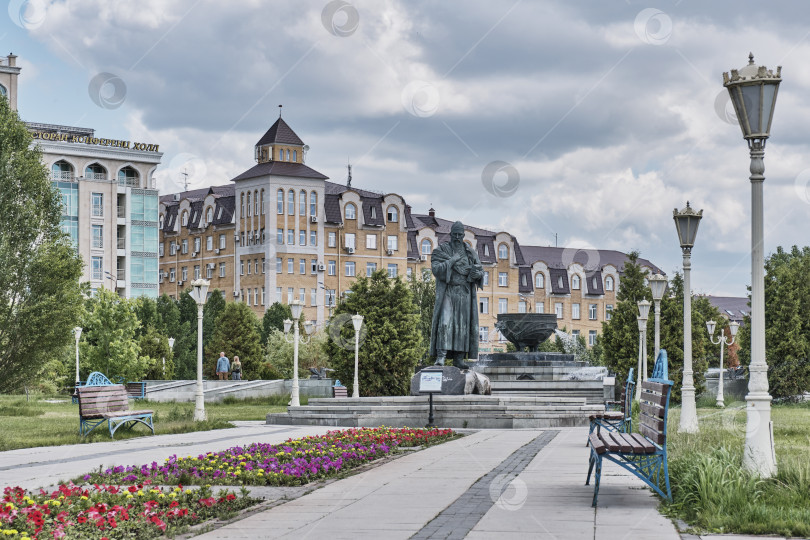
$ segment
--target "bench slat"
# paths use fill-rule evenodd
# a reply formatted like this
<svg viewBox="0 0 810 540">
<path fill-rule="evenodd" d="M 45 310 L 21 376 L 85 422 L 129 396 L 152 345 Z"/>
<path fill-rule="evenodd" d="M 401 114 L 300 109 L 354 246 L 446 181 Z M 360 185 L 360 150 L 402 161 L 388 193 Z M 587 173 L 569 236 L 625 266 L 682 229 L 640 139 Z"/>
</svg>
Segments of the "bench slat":
<svg viewBox="0 0 810 540">
<path fill-rule="evenodd" d="M 627 442 L 623 438 L 621 433 L 615 432 L 606 432 L 603 437 L 608 444 L 608 446 L 612 452 L 629 452 L 632 450 L 632 446 Z"/>
<path fill-rule="evenodd" d="M 654 442 L 660 445 L 664 443 L 666 439 L 666 435 L 659 431 L 640 422 L 639 429 L 639 433 L 647 437 Z"/>
<path fill-rule="evenodd" d="M 642 391 L 641 396 L 641 403 L 646 401 L 657 405 L 664 406 L 666 405 L 667 398 L 666 394 L 656 394 Z"/>
<path fill-rule="evenodd" d="M 653 382 L 648 380 L 642 382 L 642 391 L 648 390 L 649 391 L 660 394 L 666 394 L 666 390 L 669 385 L 661 383 Z"/>
<path fill-rule="evenodd" d="M 102 386 L 81 386 L 76 389 L 83 394 L 111 393 L 118 391 L 124 390 L 124 385 L 106 385 Z"/>
<path fill-rule="evenodd" d="M 659 418 L 650 416 L 642 412 L 640 416 L 640 422 L 645 425 L 658 431 L 663 431 L 664 427 L 664 420 Z"/>
<path fill-rule="evenodd" d="M 637 433 L 630 434 L 636 442 L 638 444 L 643 448 L 643 453 L 650 454 L 655 453 L 656 447 L 641 435 Z"/>
<path fill-rule="evenodd" d="M 595 433 L 591 433 L 589 438 L 591 446 L 597 454 L 602 454 L 606 452 L 607 448 L 604 442 L 600 438 L 597 433 L 593 432 Z"/>
<path fill-rule="evenodd" d="M 643 403 L 643 401 L 640 405 L 640 412 L 652 417 L 657 418 L 664 418 L 665 409 L 656 405 L 652 405 L 648 403 Z"/>
</svg>

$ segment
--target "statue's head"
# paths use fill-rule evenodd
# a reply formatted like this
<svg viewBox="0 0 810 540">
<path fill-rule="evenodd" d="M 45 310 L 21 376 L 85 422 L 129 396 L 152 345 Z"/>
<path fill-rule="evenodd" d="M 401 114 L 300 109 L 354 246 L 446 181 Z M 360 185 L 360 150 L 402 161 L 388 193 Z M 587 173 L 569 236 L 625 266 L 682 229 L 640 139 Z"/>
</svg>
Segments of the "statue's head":
<svg viewBox="0 0 810 540">
<path fill-rule="evenodd" d="M 463 240 L 465 231 L 464 226 L 461 221 L 457 221 L 452 225 L 450 233 L 451 240 L 455 242 L 462 242 Z"/>
</svg>

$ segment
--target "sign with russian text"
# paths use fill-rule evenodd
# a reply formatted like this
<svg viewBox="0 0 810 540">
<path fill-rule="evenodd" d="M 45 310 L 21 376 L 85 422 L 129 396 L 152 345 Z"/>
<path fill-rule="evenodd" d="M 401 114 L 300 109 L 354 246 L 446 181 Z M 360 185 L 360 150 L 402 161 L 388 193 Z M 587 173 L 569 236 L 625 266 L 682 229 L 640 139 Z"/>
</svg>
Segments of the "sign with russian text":
<svg viewBox="0 0 810 540">
<path fill-rule="evenodd" d="M 105 146 L 115 148 L 130 149 L 138 151 L 155 152 L 159 152 L 159 145 L 153 144 L 134 142 L 123 140 L 119 140 L 61 133 L 34 131 L 32 134 L 33 139 L 60 142 Z"/>
<path fill-rule="evenodd" d="M 420 379 L 419 392 L 441 392 L 443 373 L 442 371 L 428 371 L 424 370 L 420 372 Z"/>
</svg>

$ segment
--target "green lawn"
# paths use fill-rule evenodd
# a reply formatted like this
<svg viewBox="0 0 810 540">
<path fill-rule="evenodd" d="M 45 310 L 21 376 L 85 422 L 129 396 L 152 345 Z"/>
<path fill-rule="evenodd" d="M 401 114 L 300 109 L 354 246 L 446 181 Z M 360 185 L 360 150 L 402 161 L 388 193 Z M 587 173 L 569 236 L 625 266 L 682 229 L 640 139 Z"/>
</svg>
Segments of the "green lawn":
<svg viewBox="0 0 810 540">
<path fill-rule="evenodd" d="M 107 441 L 111 441 L 106 424 L 100 426 L 84 439 L 79 434 L 78 405 L 71 404 L 69 396 L 31 397 L 29 402 L 24 396 L 2 395 L 0 399 L 0 451 L 32 447 Z M 206 412 L 209 419 L 205 422 L 193 422 L 194 403 L 163 403 L 140 401 L 130 401 L 130 409 L 149 409 L 155 411 L 154 418 L 155 434 L 181 433 L 234 427 L 228 421 L 241 420 L 264 420 L 267 413 L 285 411 L 289 396 L 273 396 L 272 398 L 252 399 L 222 403 L 206 403 Z M 116 440 L 151 434 L 145 426 L 139 425 L 132 430 L 120 429 L 114 434 Z M 302 397 L 302 404 L 307 402 Z"/>
<path fill-rule="evenodd" d="M 680 408 L 671 409 L 668 421 L 668 444 L 670 476 L 674 501 L 663 505 L 664 513 L 682 519 L 698 530 L 725 533 L 754 534 L 770 534 L 810 537 L 810 461 L 806 458 L 810 447 L 810 403 L 772 406 L 772 415 L 778 472 L 775 478 L 764 480 L 752 476 L 741 466 L 746 425 L 745 402 L 731 402 L 724 409 L 698 408 L 700 433 L 691 435 L 677 433 Z"/>
</svg>

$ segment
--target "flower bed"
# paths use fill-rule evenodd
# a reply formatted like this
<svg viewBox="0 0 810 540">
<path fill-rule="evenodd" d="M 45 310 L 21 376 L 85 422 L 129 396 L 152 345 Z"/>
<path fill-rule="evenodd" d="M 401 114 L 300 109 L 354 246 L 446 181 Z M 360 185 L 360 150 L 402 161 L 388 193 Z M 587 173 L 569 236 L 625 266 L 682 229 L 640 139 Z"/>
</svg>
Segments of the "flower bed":
<svg viewBox="0 0 810 540">
<path fill-rule="evenodd" d="M 209 488 L 185 489 L 181 486 L 164 489 L 144 483 L 125 486 L 96 484 L 90 488 L 71 484 L 61 484 L 58 489 L 50 493 L 42 490 L 38 495 L 18 487 L 5 487 L 0 505 L 0 538 L 149 538 L 177 534 L 192 525 L 217 517 L 223 518 L 231 515 L 237 511 L 255 504 L 259 500 L 223 491 L 215 498 Z"/>
<path fill-rule="evenodd" d="M 184 457 L 172 456 L 161 465 L 156 462 L 139 466 L 119 466 L 85 475 L 84 481 L 109 482 L 149 482 L 153 484 L 194 484 L 295 486 L 326 478 L 389 454 L 394 448 L 436 444 L 454 437 L 455 433 L 449 429 L 365 428 L 331 431 L 324 435 L 301 438 L 274 445 L 262 443 L 233 447 L 223 451 Z"/>
</svg>

